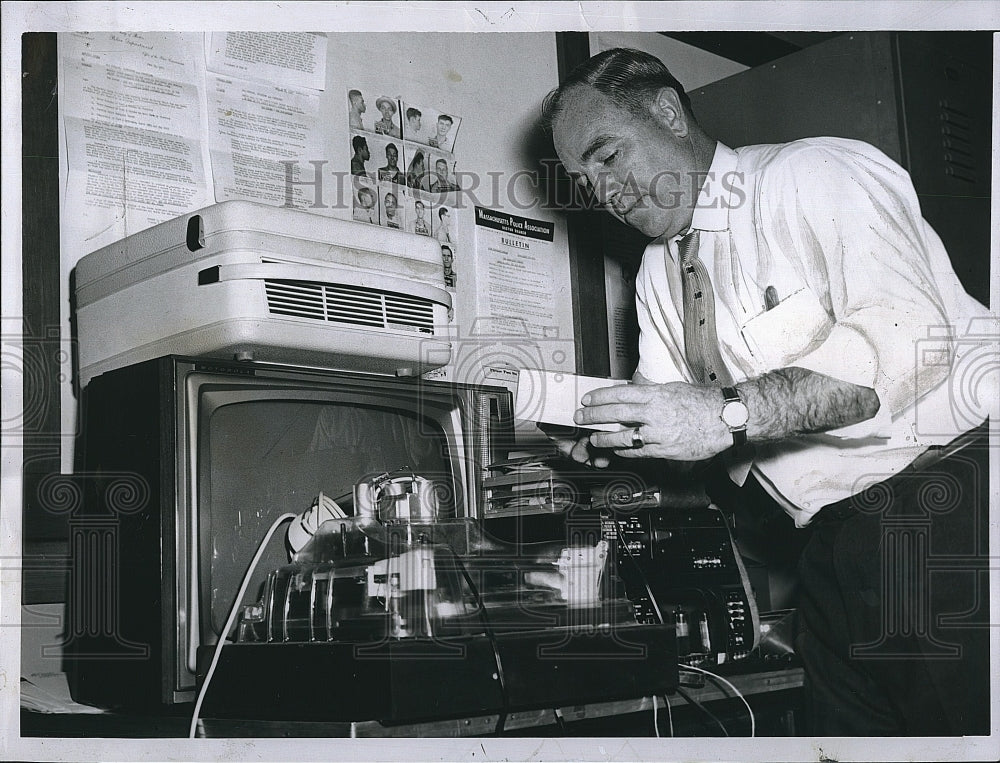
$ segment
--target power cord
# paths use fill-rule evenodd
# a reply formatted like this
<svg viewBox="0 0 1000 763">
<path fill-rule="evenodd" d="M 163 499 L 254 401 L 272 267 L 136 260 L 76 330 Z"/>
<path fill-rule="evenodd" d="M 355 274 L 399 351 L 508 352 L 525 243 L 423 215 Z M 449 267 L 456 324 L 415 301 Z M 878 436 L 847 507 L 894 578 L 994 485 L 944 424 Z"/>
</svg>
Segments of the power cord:
<svg viewBox="0 0 1000 763">
<path fill-rule="evenodd" d="M 484 602 L 464 563 L 452 547 L 448 546 L 462 574 L 476 601 L 482 623 L 492 650 L 496 669 L 497 678 L 501 695 L 501 711 L 495 727 L 494 735 L 499 737 L 503 734 L 505 722 L 509 711 L 509 700 L 503 666 L 494 631 L 490 622 Z M 560 720 L 558 711 L 556 720 Z"/>
<path fill-rule="evenodd" d="M 664 693 L 663 699 L 667 713 L 669 726 L 670 737 L 674 737 L 675 733 L 672 715 L 672 708 L 669 701 L 668 697 Z"/>
<path fill-rule="evenodd" d="M 690 704 L 698 708 L 715 722 L 722 731 L 727 738 L 729 734 L 719 718 L 701 703 L 696 700 L 679 687 L 674 690 Z"/>
<path fill-rule="evenodd" d="M 738 698 L 742 701 L 746 708 L 750 719 L 750 736 L 754 738 L 756 728 L 755 717 L 751 707 L 744 695 L 729 681 L 720 675 L 696 666 L 684 665 L 680 665 L 679 669 L 697 672 L 705 675 L 715 682 L 721 682 L 730 688 Z"/>
<path fill-rule="evenodd" d="M 664 619 L 658 603 L 643 569 L 624 540 L 618 519 L 612 517 L 618 539 L 636 570 L 639 574 L 648 597 L 660 624 L 664 624 Z M 752 709 L 745 697 L 731 682 L 719 675 L 699 667 L 681 664 L 677 667 L 682 670 L 688 670 L 703 674 L 728 686 L 733 692 L 745 705 L 749 715 L 751 727 L 750 736 L 754 738 L 756 729 L 755 718 Z M 714 719 L 728 736 L 724 726 L 718 720 L 715 716 L 702 705 L 691 699 L 678 688 L 678 692 L 686 699 L 702 709 Z M 670 713 L 670 706 L 665 695 L 664 698 L 667 709 Z M 654 700 L 654 725 L 656 722 L 656 704 Z M 673 736 L 672 714 L 670 718 L 671 728 L 671 736 Z M 656 729 L 658 737 L 660 732 Z"/>
<path fill-rule="evenodd" d="M 657 618 L 658 622 L 662 625 L 666 624 L 656 598 L 653 593 L 648 579 L 642 567 L 624 540 L 617 517 L 612 517 L 618 539 L 621 545 L 625 550 L 634 567 L 639 574 Z"/>
<path fill-rule="evenodd" d="M 562 735 L 565 736 L 566 734 L 566 726 L 562 712 L 560 708 L 554 708 L 553 711 L 558 726 Z"/>
<path fill-rule="evenodd" d="M 195 738 L 196 729 L 201 707 L 219 660 L 222 648 L 226 642 L 227 637 L 233 626 L 252 576 L 260 560 L 267 545 L 277 528 L 284 522 L 296 519 L 300 515 L 292 513 L 285 513 L 278 517 L 272 524 L 258 546 L 254 556 L 246 572 L 225 624 L 213 652 L 212 659 L 197 697 L 192 716 L 188 738 Z"/>
</svg>

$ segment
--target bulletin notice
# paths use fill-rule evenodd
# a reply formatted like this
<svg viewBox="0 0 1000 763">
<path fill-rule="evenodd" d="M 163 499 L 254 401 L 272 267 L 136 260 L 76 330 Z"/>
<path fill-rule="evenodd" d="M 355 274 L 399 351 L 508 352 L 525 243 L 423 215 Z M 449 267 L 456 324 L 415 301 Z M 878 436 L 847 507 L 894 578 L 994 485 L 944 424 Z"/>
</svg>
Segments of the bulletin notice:
<svg viewBox="0 0 1000 763">
<path fill-rule="evenodd" d="M 554 293 L 553 249 L 554 223 L 527 218 L 476 206 L 476 242 L 478 274 L 482 280 L 479 285 L 480 313 L 488 314 L 496 325 L 507 323 L 511 334 L 524 334 L 536 339 L 558 337 L 563 319 L 560 301 Z"/>
</svg>

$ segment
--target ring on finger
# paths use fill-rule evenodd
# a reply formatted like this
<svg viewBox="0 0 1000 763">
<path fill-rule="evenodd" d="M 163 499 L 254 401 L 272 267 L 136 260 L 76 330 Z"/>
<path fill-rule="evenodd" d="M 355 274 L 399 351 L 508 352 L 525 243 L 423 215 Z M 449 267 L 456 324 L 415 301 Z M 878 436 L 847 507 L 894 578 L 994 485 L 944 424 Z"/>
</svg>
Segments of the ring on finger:
<svg viewBox="0 0 1000 763">
<path fill-rule="evenodd" d="M 644 441 L 641 435 L 641 426 L 637 426 L 632 429 L 631 434 L 631 447 L 638 449 L 644 447 Z"/>
</svg>

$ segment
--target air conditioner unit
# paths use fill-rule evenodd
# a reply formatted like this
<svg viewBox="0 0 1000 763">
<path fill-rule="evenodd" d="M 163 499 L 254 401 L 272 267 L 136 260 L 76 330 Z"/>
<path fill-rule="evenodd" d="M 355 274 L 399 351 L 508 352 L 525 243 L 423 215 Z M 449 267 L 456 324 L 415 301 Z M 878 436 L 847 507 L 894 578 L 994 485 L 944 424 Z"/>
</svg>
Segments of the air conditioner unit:
<svg viewBox="0 0 1000 763">
<path fill-rule="evenodd" d="M 81 389 L 97 374 L 168 354 L 244 359 L 397 375 L 416 375 L 444 365 L 450 360 L 451 294 L 445 289 L 439 243 L 427 237 L 307 212 L 230 200 L 160 224 L 82 257 L 75 269 L 76 318 Z"/>
</svg>

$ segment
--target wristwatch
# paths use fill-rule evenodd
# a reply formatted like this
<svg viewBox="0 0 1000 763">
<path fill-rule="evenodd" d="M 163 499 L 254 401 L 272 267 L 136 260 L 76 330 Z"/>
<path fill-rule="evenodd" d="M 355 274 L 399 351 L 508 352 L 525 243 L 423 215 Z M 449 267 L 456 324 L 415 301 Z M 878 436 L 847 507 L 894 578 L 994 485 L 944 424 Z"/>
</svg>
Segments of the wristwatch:
<svg viewBox="0 0 1000 763">
<path fill-rule="evenodd" d="M 746 431 L 749 418 L 749 410 L 742 400 L 738 391 L 735 387 L 722 387 L 724 401 L 720 418 L 726 425 L 733 437 L 734 446 L 746 445 L 747 439 Z"/>
</svg>

